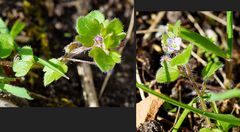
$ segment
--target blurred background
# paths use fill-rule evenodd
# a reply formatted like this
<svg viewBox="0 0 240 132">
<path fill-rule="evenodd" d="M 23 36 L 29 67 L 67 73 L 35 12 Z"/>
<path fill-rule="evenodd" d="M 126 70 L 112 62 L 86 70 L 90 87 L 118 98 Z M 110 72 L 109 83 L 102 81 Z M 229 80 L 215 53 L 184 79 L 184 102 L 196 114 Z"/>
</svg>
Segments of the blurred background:
<svg viewBox="0 0 240 132">
<path fill-rule="evenodd" d="M 7 24 L 10 29 L 16 20 L 20 20 L 26 23 L 26 27 L 17 38 L 16 41 L 20 46 L 29 45 L 33 48 L 35 55 L 47 60 L 51 58 L 58 58 L 65 54 L 63 48 L 68 44 L 74 41 L 74 38 L 76 34 L 75 27 L 75 22 L 78 17 L 84 15 L 93 10 L 99 10 L 109 19 L 118 18 L 124 23 L 124 31 L 127 32 L 131 19 L 133 7 L 133 0 L 17 0 L 9 1 L 0 1 L 0 16 Z M 41 67 L 35 67 L 25 77 L 14 85 L 23 86 L 29 90 L 34 98 L 34 100 L 22 103 L 22 101 L 16 101 L 17 105 L 21 106 L 40 107 L 73 107 L 77 106 L 81 107 L 88 106 L 83 95 L 83 90 L 82 77 L 78 74 L 77 67 L 78 63 L 68 63 L 69 69 L 67 75 L 70 79 L 68 80 L 62 78 L 46 87 L 43 86 L 43 73 Z M 124 107 L 131 107 L 135 106 L 135 47 L 133 42 L 132 33 L 130 39 L 126 40 L 126 44 L 123 48 L 122 63 L 116 65 L 110 76 L 107 73 L 103 73 L 95 66 L 91 66 L 92 78 L 97 96 L 97 101 L 99 106 Z M 102 96 L 98 97 L 103 86 Z M 109 80 L 104 78 L 108 75 Z M 14 75 L 14 73 L 10 73 L 10 75 Z M 103 85 L 105 79 L 105 87 Z"/>
</svg>

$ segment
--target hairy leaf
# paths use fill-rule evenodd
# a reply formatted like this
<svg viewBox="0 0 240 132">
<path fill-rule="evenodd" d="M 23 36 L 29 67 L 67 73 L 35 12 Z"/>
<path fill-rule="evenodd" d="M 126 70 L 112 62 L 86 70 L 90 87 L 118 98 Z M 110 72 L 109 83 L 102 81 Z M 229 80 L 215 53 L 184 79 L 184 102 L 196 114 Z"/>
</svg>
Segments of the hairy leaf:
<svg viewBox="0 0 240 132">
<path fill-rule="evenodd" d="M 79 35 L 77 36 L 77 40 L 85 46 L 87 47 L 91 47 L 94 43 L 94 40 L 95 36 L 99 34 L 101 29 L 101 26 L 99 22 L 95 19 L 91 19 L 91 16 L 90 18 L 84 17 L 79 17 L 77 20 L 77 24 L 76 29 Z"/>
<path fill-rule="evenodd" d="M 115 52 L 111 52 L 108 54 L 105 53 L 102 49 L 98 47 L 94 47 L 89 53 L 90 56 L 93 57 L 93 58 L 97 65 L 101 70 L 101 71 L 106 72 L 110 70 L 114 67 L 116 63 L 119 63 L 120 59 L 120 55 Z"/>
<path fill-rule="evenodd" d="M 91 11 L 86 17 L 90 19 L 96 19 L 99 23 L 103 23 L 105 19 L 104 15 L 99 11 L 97 10 L 93 10 L 95 11 Z"/>
<path fill-rule="evenodd" d="M 188 47 L 181 52 L 183 53 L 181 53 L 176 56 L 170 61 L 170 65 L 174 66 L 183 65 L 187 64 L 191 55 L 191 52 L 193 47 L 190 43 L 190 45 L 188 45 Z"/>
<path fill-rule="evenodd" d="M 112 48 L 116 48 L 126 36 L 126 33 L 123 32 L 123 25 L 120 20 L 115 18 L 116 19 L 114 19 L 108 23 L 108 24 L 105 29 L 104 29 L 102 33 L 104 37 L 104 44 L 105 44 L 107 49 Z"/>
<path fill-rule="evenodd" d="M 177 67 L 178 66 L 173 66 L 169 65 L 165 60 L 163 63 L 163 67 L 160 68 L 157 72 L 156 77 L 156 81 L 160 83 L 168 83 L 174 81 L 179 77 L 180 73 Z"/>
</svg>

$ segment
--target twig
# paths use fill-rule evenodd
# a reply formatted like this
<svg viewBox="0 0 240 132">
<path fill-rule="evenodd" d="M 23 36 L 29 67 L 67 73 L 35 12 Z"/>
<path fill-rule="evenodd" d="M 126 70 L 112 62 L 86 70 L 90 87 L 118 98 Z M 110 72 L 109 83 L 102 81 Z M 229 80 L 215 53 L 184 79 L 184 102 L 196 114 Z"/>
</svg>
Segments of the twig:
<svg viewBox="0 0 240 132">
<path fill-rule="evenodd" d="M 194 26 L 202 36 L 205 36 L 205 34 L 201 27 L 199 25 L 191 14 L 187 13 L 187 16 L 190 21 L 194 24 Z"/>
<path fill-rule="evenodd" d="M 113 71 L 109 71 L 111 72 L 107 72 L 107 74 L 101 87 L 100 94 L 99 92 L 99 97 L 100 99 L 102 95 L 105 90 L 106 87 L 109 80 L 111 76 Z"/>
<path fill-rule="evenodd" d="M 173 126 L 171 129 L 171 132 L 174 128 L 174 127 L 179 119 L 179 118 L 181 107 L 178 106 L 178 108 L 176 116 L 174 121 Z M 178 86 L 179 90 L 179 102 L 181 102 L 181 86 L 182 85 Z"/>
<path fill-rule="evenodd" d="M 145 30 L 140 30 L 136 31 L 136 34 L 144 34 L 149 33 L 163 31 L 159 29 L 147 29 Z"/>
<path fill-rule="evenodd" d="M 65 59 L 70 61 L 77 62 L 90 64 L 95 65 L 97 64 L 94 62 L 84 60 L 76 59 L 67 58 Z"/>
<path fill-rule="evenodd" d="M 133 8 L 131 18 L 127 32 L 126 38 L 124 44 L 124 46 L 119 49 L 119 52 L 122 53 L 124 48 L 125 48 L 126 43 L 129 41 L 132 35 L 133 30 L 134 26 L 134 10 Z M 108 82 L 112 74 L 112 72 L 108 72 L 105 78 L 102 86 L 100 91 L 99 98 L 101 97 L 104 92 Z"/>
<path fill-rule="evenodd" d="M 32 97 L 36 99 L 41 99 L 48 102 L 53 103 L 56 105 L 62 104 L 62 102 L 57 101 L 59 100 L 52 99 L 40 94 L 33 92 L 29 92 Z M 72 103 L 72 105 L 76 107 L 76 105 Z"/>
<path fill-rule="evenodd" d="M 136 80 L 137 82 L 142 84 L 138 70 L 138 66 L 136 64 Z M 144 94 L 144 92 L 141 88 L 140 90 L 139 88 L 140 96 L 142 100 L 146 98 Z"/>
<path fill-rule="evenodd" d="M 207 107 L 204 101 L 201 96 L 202 96 L 201 92 L 198 87 L 195 80 L 194 79 L 192 75 L 192 73 L 189 65 L 188 64 L 185 66 L 186 74 L 187 76 L 192 83 L 193 86 L 195 90 L 198 95 L 199 99 L 200 97 L 200 102 L 203 110 L 206 111 L 207 111 Z M 211 124 L 211 122 L 209 118 L 208 117 L 204 118 L 206 119 L 206 124 L 210 126 Z"/>
<path fill-rule="evenodd" d="M 154 17 L 154 20 L 151 24 L 151 25 L 148 30 L 150 30 L 155 29 L 160 20 L 162 19 L 165 14 L 165 12 L 161 11 L 160 12 L 159 11 L 157 15 L 155 19 Z M 150 33 L 146 33 L 143 37 L 143 40 L 145 41 L 151 36 L 151 32 L 148 32 Z M 143 42 L 143 47 L 147 45 L 145 42 Z"/>
<path fill-rule="evenodd" d="M 206 11 L 201 11 L 203 12 L 199 12 L 211 18 L 224 25 L 225 27 L 227 24 L 228 23 L 224 20 L 215 15 L 210 12 Z M 240 32 L 240 27 L 236 27 L 238 26 L 233 25 L 233 29 L 239 32 Z"/>
<path fill-rule="evenodd" d="M 83 90 L 84 99 L 85 99 L 87 106 L 92 107 L 99 107 L 98 99 L 96 93 L 94 84 L 91 70 L 90 65 L 85 63 L 79 63 L 77 67 L 78 74 L 80 77 Z"/>
</svg>

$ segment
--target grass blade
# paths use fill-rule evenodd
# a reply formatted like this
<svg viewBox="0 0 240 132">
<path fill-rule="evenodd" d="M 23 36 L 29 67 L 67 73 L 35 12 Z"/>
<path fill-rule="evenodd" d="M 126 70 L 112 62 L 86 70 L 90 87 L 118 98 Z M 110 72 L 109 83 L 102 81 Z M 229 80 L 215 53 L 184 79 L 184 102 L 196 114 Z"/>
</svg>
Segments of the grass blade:
<svg viewBox="0 0 240 132">
<path fill-rule="evenodd" d="M 235 88 L 235 89 L 228 90 L 224 92 L 218 93 L 209 93 L 210 96 L 209 101 L 217 101 L 221 100 L 228 99 L 236 97 L 239 97 L 240 99 L 240 89 Z"/>
<path fill-rule="evenodd" d="M 216 55 L 221 57 L 225 59 L 228 59 L 230 57 L 227 53 L 222 50 L 216 45 L 208 39 L 202 36 L 197 33 L 190 31 L 184 28 L 181 28 L 180 33 L 180 37 L 194 44 L 200 48 L 201 48 L 209 52 L 216 54 Z"/>
<path fill-rule="evenodd" d="M 22 22 L 19 21 L 21 20 L 17 20 L 14 24 L 10 32 L 10 35 L 14 38 L 25 28 L 26 24 Z"/>
<path fill-rule="evenodd" d="M 174 127 L 173 131 L 171 132 L 177 132 L 181 125 L 184 120 L 190 111 L 191 110 L 185 109 L 184 109 L 183 113 L 182 113 Z M 192 106 L 194 102 L 196 99 L 197 98 L 194 99 L 187 105 Z"/>
<path fill-rule="evenodd" d="M 197 113 L 208 117 L 212 119 L 219 120 L 225 122 L 227 122 L 234 125 L 240 126 L 240 119 L 233 116 L 234 115 L 226 114 L 219 114 L 208 112 L 198 109 L 197 109 L 186 104 L 184 104 L 169 97 L 163 94 L 155 92 L 156 91 L 152 90 L 144 85 L 137 83 L 136 82 L 136 86 L 146 92 L 154 95 L 174 105 L 181 107 L 185 109 L 187 109 L 195 113 Z"/>
<path fill-rule="evenodd" d="M 227 11 L 227 37 L 228 49 L 228 53 L 230 57 L 232 56 L 232 52 L 233 40 L 233 12 L 231 11 Z"/>
</svg>

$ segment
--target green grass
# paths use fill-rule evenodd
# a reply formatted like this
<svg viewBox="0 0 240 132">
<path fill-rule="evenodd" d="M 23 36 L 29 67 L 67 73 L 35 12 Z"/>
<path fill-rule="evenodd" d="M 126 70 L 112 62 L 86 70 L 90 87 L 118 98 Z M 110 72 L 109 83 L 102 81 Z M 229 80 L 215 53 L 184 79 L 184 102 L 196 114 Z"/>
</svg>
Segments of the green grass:
<svg viewBox="0 0 240 132">
<path fill-rule="evenodd" d="M 208 112 L 204 111 L 200 109 L 195 108 L 186 104 L 184 104 L 169 97 L 163 94 L 159 93 L 158 93 L 155 91 L 149 88 L 142 84 L 136 83 L 136 86 L 146 92 L 156 96 L 166 101 L 167 102 L 176 106 L 178 106 L 182 108 L 187 109 L 195 113 L 200 114 L 204 116 L 206 116 L 212 119 L 221 121 L 225 122 L 238 126 L 240 126 L 240 119 L 233 116 L 234 115 L 228 114 L 220 114 Z"/>
</svg>

